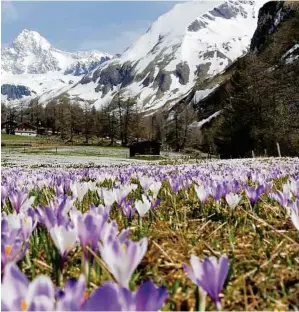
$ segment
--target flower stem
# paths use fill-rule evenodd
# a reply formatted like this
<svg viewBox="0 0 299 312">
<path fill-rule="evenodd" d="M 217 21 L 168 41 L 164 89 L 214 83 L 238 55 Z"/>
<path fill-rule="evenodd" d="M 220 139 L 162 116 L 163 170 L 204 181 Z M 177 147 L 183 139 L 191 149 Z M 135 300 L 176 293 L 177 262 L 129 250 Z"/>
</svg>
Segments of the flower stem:
<svg viewBox="0 0 299 312">
<path fill-rule="evenodd" d="M 205 311 L 206 305 L 206 292 L 204 292 L 199 286 L 199 311 Z"/>
<path fill-rule="evenodd" d="M 176 207 L 176 196 L 173 196 L 173 206 L 177 220 L 178 224 L 179 222 L 179 218 L 178 213 Z"/>
<path fill-rule="evenodd" d="M 89 280 L 90 274 L 89 276 L 90 270 L 89 266 L 88 255 L 87 250 L 84 249 L 82 255 L 82 269 L 81 267 L 82 272 L 85 276 L 87 285 L 89 284 Z"/>
<path fill-rule="evenodd" d="M 60 259 L 58 273 L 58 283 L 61 288 L 63 285 L 63 273 L 65 258 L 64 256 L 60 256 Z"/>
<path fill-rule="evenodd" d="M 222 302 L 218 301 L 216 303 L 217 310 L 220 311 L 222 310 L 221 303 Z"/>
<path fill-rule="evenodd" d="M 139 215 L 138 219 L 140 230 L 142 227 L 142 217 L 140 216 Z"/>
</svg>

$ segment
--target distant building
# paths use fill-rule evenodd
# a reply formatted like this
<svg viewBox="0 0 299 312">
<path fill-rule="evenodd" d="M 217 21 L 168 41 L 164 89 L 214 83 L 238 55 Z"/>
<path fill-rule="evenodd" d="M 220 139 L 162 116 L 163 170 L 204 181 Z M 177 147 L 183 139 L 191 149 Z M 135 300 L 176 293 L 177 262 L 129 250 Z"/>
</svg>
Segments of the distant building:
<svg viewBox="0 0 299 312">
<path fill-rule="evenodd" d="M 37 135 L 37 131 L 36 128 L 26 123 L 20 123 L 15 129 L 15 135 L 28 136 L 35 136 Z"/>
<path fill-rule="evenodd" d="M 31 124 L 27 123 L 23 123 L 17 122 L 13 120 L 9 120 L 1 124 L 1 132 L 3 132 L 7 134 L 15 135 L 28 136 L 47 135 L 51 135 L 53 131 L 46 129 L 47 128 L 41 126 L 41 123 L 38 124 L 38 127 L 32 126 Z"/>
<path fill-rule="evenodd" d="M 160 155 L 161 143 L 154 141 L 144 141 L 140 142 L 133 142 L 130 147 L 130 157 L 133 157 L 137 154 L 142 155 Z"/>
<path fill-rule="evenodd" d="M 35 136 L 38 134 L 43 134 L 45 131 L 46 130 L 42 127 L 39 128 L 39 131 L 37 131 L 36 127 L 33 126 L 27 123 L 21 123 L 14 121 L 8 121 L 1 124 L 1 131 L 6 133 L 7 134 L 15 135 L 28 136 Z"/>
</svg>

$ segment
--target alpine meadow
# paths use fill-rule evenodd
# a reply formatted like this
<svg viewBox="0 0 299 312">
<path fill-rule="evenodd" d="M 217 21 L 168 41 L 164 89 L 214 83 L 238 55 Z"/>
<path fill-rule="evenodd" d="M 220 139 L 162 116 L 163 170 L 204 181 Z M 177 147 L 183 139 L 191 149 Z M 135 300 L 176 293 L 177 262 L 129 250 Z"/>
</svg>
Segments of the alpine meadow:
<svg viewBox="0 0 299 312">
<path fill-rule="evenodd" d="M 166 1 L 115 2 L 111 1 L 5 1 L 1 3 L 2 44 L 1 53 L 1 310 L 6 311 L 299 311 L 299 1 L 199 0 L 174 2 Z"/>
</svg>

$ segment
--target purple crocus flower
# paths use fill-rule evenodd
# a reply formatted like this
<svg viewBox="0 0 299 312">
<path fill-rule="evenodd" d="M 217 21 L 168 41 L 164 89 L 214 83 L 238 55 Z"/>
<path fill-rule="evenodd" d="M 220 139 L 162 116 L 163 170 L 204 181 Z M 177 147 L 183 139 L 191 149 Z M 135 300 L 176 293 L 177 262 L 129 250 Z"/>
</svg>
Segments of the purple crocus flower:
<svg viewBox="0 0 299 312">
<path fill-rule="evenodd" d="M 132 218 L 134 215 L 136 211 L 136 209 L 137 208 L 133 207 L 133 201 L 132 199 L 128 201 L 127 200 L 123 200 L 121 203 L 121 208 L 124 214 L 127 218 Z"/>
<path fill-rule="evenodd" d="M 151 203 L 151 209 L 154 209 L 155 208 L 160 204 L 161 200 L 162 199 L 149 198 L 149 199 Z"/>
<path fill-rule="evenodd" d="M 56 184 L 54 185 L 55 189 L 56 196 L 60 196 L 64 195 L 64 189 L 62 184 Z"/>
<path fill-rule="evenodd" d="M 82 308 L 83 311 L 157 311 L 162 308 L 167 298 L 167 292 L 164 286 L 157 288 L 152 281 L 147 281 L 140 286 L 138 290 L 134 293 L 127 289 L 119 286 L 112 282 L 107 282 L 102 286 L 95 290 L 86 301 Z"/>
<path fill-rule="evenodd" d="M 169 178 L 169 181 L 171 188 L 174 193 L 177 193 L 181 188 L 181 182 L 178 178 L 176 179 L 171 178 L 170 180 Z"/>
<path fill-rule="evenodd" d="M 222 255 L 218 263 L 216 257 L 211 257 L 207 258 L 202 262 L 195 256 L 191 256 L 191 267 L 185 264 L 184 265 L 184 269 L 189 278 L 198 286 L 202 288 L 211 298 L 215 303 L 218 309 L 221 310 L 221 303 L 219 295 L 222 289 L 228 273 L 229 268 L 229 264 L 228 259 L 226 255 Z"/>
<path fill-rule="evenodd" d="M 101 233 L 100 240 L 101 240 L 103 244 L 117 238 L 121 243 L 124 243 L 130 233 L 130 230 L 128 229 L 123 229 L 120 233 L 118 230 L 117 222 L 113 221 L 109 223 L 108 222 L 104 223 Z"/>
<path fill-rule="evenodd" d="M 63 288 L 58 290 L 56 293 L 57 301 L 57 311 L 79 311 L 87 298 L 86 287 L 86 281 L 85 277 L 82 273 L 78 280 L 74 278 L 69 279 L 65 284 Z"/>
<path fill-rule="evenodd" d="M 294 225 L 299 232 L 299 199 L 296 199 L 296 200 L 291 207 L 291 219 Z"/>
<path fill-rule="evenodd" d="M 64 195 L 62 196 L 56 197 L 54 201 L 52 201 L 49 203 L 49 207 L 53 209 L 56 213 L 56 215 L 59 215 L 66 216 L 69 211 L 73 206 L 75 201 L 75 198 L 67 196 L 68 195 Z"/>
<path fill-rule="evenodd" d="M 118 287 L 115 283 L 110 281 L 105 283 L 94 291 L 82 306 L 81 311 L 122 311 L 122 307 L 124 311 L 131 311 L 131 307 L 133 299 L 130 290 L 123 288 Z"/>
<path fill-rule="evenodd" d="M 295 179 L 296 178 L 290 178 L 290 188 L 292 192 L 295 197 L 299 198 L 299 178 Z"/>
<path fill-rule="evenodd" d="M 240 181 L 236 180 L 235 179 L 232 183 L 231 188 L 231 190 L 233 193 L 237 193 L 241 188 Z"/>
<path fill-rule="evenodd" d="M 14 263 L 8 263 L 5 269 L 1 289 L 1 306 L 2 310 L 11 311 L 54 311 L 54 287 L 50 278 L 46 276 L 40 275 L 30 283 L 27 278 L 18 268 Z"/>
<path fill-rule="evenodd" d="M 29 199 L 29 195 L 28 192 L 23 189 L 24 190 L 18 191 L 10 191 L 8 196 L 11 203 L 16 212 L 19 213 L 21 210 L 26 211 L 33 203 L 35 199 L 35 197 L 30 197 Z"/>
<path fill-rule="evenodd" d="M 269 197 L 277 201 L 282 207 L 287 208 L 288 208 L 289 201 L 290 199 L 288 195 L 289 194 L 284 193 L 280 191 L 275 192 L 277 193 L 271 193 L 270 192 Z"/>
<path fill-rule="evenodd" d="M 85 252 L 87 245 L 91 245 L 95 249 L 100 238 L 104 225 L 108 219 L 108 215 L 106 214 L 101 215 L 94 212 L 95 211 L 90 211 L 82 215 L 77 209 L 72 209 L 71 214 L 70 214 L 73 221 L 76 232 L 81 246 Z"/>
<path fill-rule="evenodd" d="M 271 182 L 265 182 L 262 184 L 263 188 L 263 192 L 265 193 L 269 193 L 271 190 L 273 186 L 273 183 Z"/>
<path fill-rule="evenodd" d="M 158 288 L 156 287 L 152 281 L 147 281 L 141 285 L 136 293 L 135 298 L 135 311 L 157 311 L 161 309 L 165 302 L 167 298 L 167 292 L 166 287 L 162 286 Z"/>
<path fill-rule="evenodd" d="M 6 198 L 8 194 L 8 190 L 7 186 L 3 185 L 1 185 L 1 206 L 3 206 L 5 202 Z"/>
<path fill-rule="evenodd" d="M 21 229 L 10 229 L 8 223 L 7 219 L 3 218 L 1 222 L 1 259 L 2 271 L 7 263 L 13 261 L 17 262 L 24 257 L 27 250 L 28 244 L 25 245 Z"/>
<path fill-rule="evenodd" d="M 101 243 L 99 247 L 101 255 L 103 260 L 114 277 L 121 286 L 128 288 L 130 279 L 135 269 L 136 269 L 147 250 L 147 246 L 148 242 L 146 238 L 144 238 L 138 242 L 134 242 L 130 240 L 123 242 L 119 239 L 110 239 L 102 245 Z"/>
<path fill-rule="evenodd" d="M 58 226 L 62 225 L 66 227 L 69 223 L 70 221 L 64 210 L 64 202 L 63 202 L 58 206 L 54 207 L 52 202 L 52 207 L 46 207 L 38 206 L 37 208 L 37 212 L 38 218 L 40 223 L 44 224 L 47 228 L 49 230 L 51 230 L 54 226 Z"/>
<path fill-rule="evenodd" d="M 89 211 L 96 215 L 98 214 L 102 215 L 106 215 L 109 216 L 110 208 L 100 204 L 99 206 L 96 206 L 93 204 L 90 205 L 90 209 Z"/>
<path fill-rule="evenodd" d="M 219 201 L 221 198 L 223 194 L 223 186 L 220 184 L 213 184 L 210 188 L 210 192 L 211 196 L 216 200 L 214 201 Z"/>
<path fill-rule="evenodd" d="M 264 189 L 262 185 L 260 185 L 256 187 L 254 186 L 252 187 L 246 186 L 245 191 L 252 207 L 254 207 L 254 206 L 261 195 L 264 191 Z"/>
</svg>

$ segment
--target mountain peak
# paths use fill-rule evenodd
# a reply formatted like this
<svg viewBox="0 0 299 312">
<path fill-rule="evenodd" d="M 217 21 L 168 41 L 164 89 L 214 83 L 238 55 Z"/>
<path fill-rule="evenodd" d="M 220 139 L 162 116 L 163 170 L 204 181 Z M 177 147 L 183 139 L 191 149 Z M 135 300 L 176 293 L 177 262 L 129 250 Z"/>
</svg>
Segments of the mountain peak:
<svg viewBox="0 0 299 312">
<path fill-rule="evenodd" d="M 19 46 L 31 48 L 36 48 L 43 49 L 43 50 L 51 48 L 51 44 L 42 36 L 36 31 L 25 29 L 21 31 L 21 32 L 12 43 L 13 46 Z"/>
<path fill-rule="evenodd" d="M 8 74 L 18 75 L 23 74 L 44 74 L 50 72 L 60 72 L 64 74 L 81 75 L 85 74 L 96 66 L 112 57 L 108 54 L 99 51 L 71 52 L 67 52 L 59 50 L 52 46 L 39 32 L 33 30 L 23 29 L 18 35 L 14 41 L 6 48 L 2 48 L 2 71 Z"/>
</svg>

